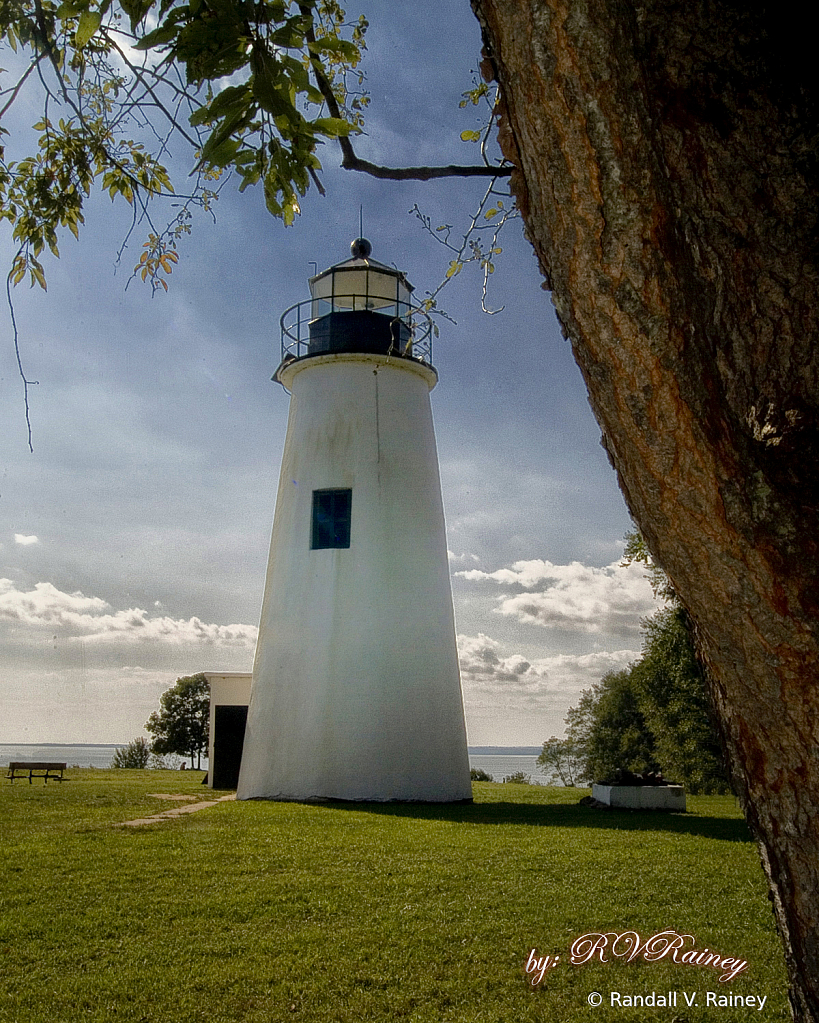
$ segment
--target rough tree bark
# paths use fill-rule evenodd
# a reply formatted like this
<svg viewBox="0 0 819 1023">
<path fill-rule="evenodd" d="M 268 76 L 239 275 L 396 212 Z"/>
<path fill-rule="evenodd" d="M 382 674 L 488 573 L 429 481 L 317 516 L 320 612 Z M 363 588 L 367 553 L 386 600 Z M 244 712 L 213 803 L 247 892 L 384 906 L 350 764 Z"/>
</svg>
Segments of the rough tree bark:
<svg viewBox="0 0 819 1023">
<path fill-rule="evenodd" d="M 778 6 L 716 0 L 472 0 L 506 107 L 501 130 L 506 154 L 517 166 L 512 185 L 565 332 L 571 341 L 629 509 L 696 623 L 723 736 L 746 815 L 760 846 L 790 975 L 792 1012 L 800 1021 L 819 1021 L 819 749 L 818 505 L 819 395 L 817 232 L 817 97 L 807 35 Z"/>
</svg>

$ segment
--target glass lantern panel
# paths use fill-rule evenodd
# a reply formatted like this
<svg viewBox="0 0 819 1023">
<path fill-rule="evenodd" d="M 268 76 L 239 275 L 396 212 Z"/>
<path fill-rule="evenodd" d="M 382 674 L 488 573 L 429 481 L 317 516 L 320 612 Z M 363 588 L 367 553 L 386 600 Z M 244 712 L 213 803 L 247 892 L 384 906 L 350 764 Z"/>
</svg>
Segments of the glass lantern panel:
<svg viewBox="0 0 819 1023">
<path fill-rule="evenodd" d="M 400 278 L 368 267 L 333 270 L 311 283 L 312 307 L 312 318 L 318 317 L 334 310 L 377 310 L 395 315 L 396 298 L 400 304 L 399 312 L 404 311 L 409 303 L 410 291 Z"/>
<path fill-rule="evenodd" d="M 372 272 L 365 267 L 341 271 L 335 271 L 334 276 L 334 305 L 337 310 L 354 310 L 358 311 L 373 307 L 371 306 L 368 294 L 372 287 Z"/>
<path fill-rule="evenodd" d="M 314 319 L 332 312 L 333 273 L 328 273 L 317 279 L 311 282 L 310 285 L 312 301 L 311 316 Z"/>
</svg>

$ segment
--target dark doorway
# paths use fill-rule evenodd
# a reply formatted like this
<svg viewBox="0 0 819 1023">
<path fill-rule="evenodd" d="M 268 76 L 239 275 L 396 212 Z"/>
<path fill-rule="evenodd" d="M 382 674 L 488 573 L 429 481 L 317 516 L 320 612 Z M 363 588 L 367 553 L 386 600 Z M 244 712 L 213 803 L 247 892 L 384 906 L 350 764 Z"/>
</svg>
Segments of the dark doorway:
<svg viewBox="0 0 819 1023">
<path fill-rule="evenodd" d="M 217 789 L 235 789 L 238 784 L 248 710 L 247 705 L 222 705 L 216 704 L 215 711 L 214 757 L 210 767 L 212 778 L 212 788 Z"/>
</svg>

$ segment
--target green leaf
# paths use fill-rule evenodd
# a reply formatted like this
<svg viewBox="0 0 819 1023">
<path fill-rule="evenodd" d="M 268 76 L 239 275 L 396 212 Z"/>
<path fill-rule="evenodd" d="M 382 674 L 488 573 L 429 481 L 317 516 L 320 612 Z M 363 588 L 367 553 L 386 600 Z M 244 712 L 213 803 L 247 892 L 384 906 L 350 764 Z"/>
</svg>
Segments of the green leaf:
<svg viewBox="0 0 819 1023">
<path fill-rule="evenodd" d="M 120 0 L 120 5 L 129 17 L 131 25 L 131 30 L 135 31 L 137 26 L 146 16 L 153 5 L 153 0 Z"/>
<path fill-rule="evenodd" d="M 359 48 L 353 43 L 334 36 L 324 36 L 310 45 L 311 51 L 317 53 L 327 53 L 334 55 L 355 66 L 360 58 Z"/>
<path fill-rule="evenodd" d="M 175 38 L 179 31 L 180 26 L 170 21 L 168 21 L 140 39 L 134 45 L 134 49 L 144 51 L 171 41 Z"/>
<path fill-rule="evenodd" d="M 77 48 L 81 48 L 87 44 L 100 26 L 101 20 L 101 13 L 98 11 L 89 11 L 85 10 L 80 16 L 75 38 Z"/>
<path fill-rule="evenodd" d="M 270 45 L 287 49 L 302 49 L 304 42 L 304 24 L 301 15 L 293 18 L 288 19 L 285 25 L 273 32 L 269 38 Z"/>
<path fill-rule="evenodd" d="M 211 120 L 211 113 L 209 105 L 204 105 L 192 113 L 189 117 L 189 124 L 192 126 L 198 126 L 206 123 Z"/>
<path fill-rule="evenodd" d="M 333 138 L 341 136 L 345 137 L 354 132 L 358 133 L 359 129 L 342 118 L 326 117 L 310 122 L 312 127 L 318 133 Z"/>
<path fill-rule="evenodd" d="M 275 117 L 283 117 L 287 120 L 284 126 L 285 130 L 293 123 L 297 123 L 299 119 L 298 113 L 291 100 L 289 84 L 286 80 L 277 80 L 280 84 L 266 76 L 257 73 L 252 79 L 252 89 L 254 98 L 258 100 L 260 106 Z"/>
<path fill-rule="evenodd" d="M 56 15 L 59 19 L 64 20 L 72 17 L 76 17 L 86 11 L 88 7 L 88 0 L 64 0 L 57 9 Z"/>
<path fill-rule="evenodd" d="M 469 130 L 465 130 L 460 133 L 461 140 L 467 142 L 476 142 L 480 141 L 481 135 L 480 131 Z"/>
<path fill-rule="evenodd" d="M 234 116 L 244 110 L 249 104 L 251 97 L 250 91 L 245 84 L 240 86 L 230 86 L 224 89 L 213 99 L 208 108 L 209 119 L 215 119 L 229 114 Z M 193 121 L 193 117 L 197 116 L 198 112 L 192 116 L 191 123 L 199 123 Z"/>
<path fill-rule="evenodd" d="M 210 143 L 214 141 L 215 136 L 209 140 L 202 152 L 202 159 L 210 164 L 222 167 L 226 167 L 231 161 L 241 144 L 240 140 L 228 137 L 220 139 L 213 145 Z"/>
<path fill-rule="evenodd" d="M 30 266 L 31 282 L 31 287 L 33 287 L 35 282 L 40 286 L 42 290 L 47 291 L 47 286 L 43 270 L 41 265 L 34 260 Z"/>
</svg>

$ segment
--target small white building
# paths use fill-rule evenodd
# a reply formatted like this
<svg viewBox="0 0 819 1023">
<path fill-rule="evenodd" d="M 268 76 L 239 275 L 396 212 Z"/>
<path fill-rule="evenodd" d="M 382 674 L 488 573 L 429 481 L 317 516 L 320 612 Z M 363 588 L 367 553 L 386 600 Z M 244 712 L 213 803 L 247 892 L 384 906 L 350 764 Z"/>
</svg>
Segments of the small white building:
<svg viewBox="0 0 819 1023">
<path fill-rule="evenodd" d="M 430 320 L 411 306 L 412 287 L 400 271 L 372 260 L 369 241 L 357 239 L 351 257 L 310 279 L 311 299 L 291 308 L 282 318 L 284 357 L 275 377 L 292 396 L 276 505 L 237 798 L 453 801 L 472 799 L 438 464 L 429 395 L 438 378 L 431 364 Z"/>
<path fill-rule="evenodd" d="M 236 672 L 203 672 L 210 686 L 209 742 L 208 755 L 209 764 L 208 777 L 208 787 L 220 789 L 235 789 L 238 783 L 241 762 L 251 685 L 252 674 Z"/>
</svg>

